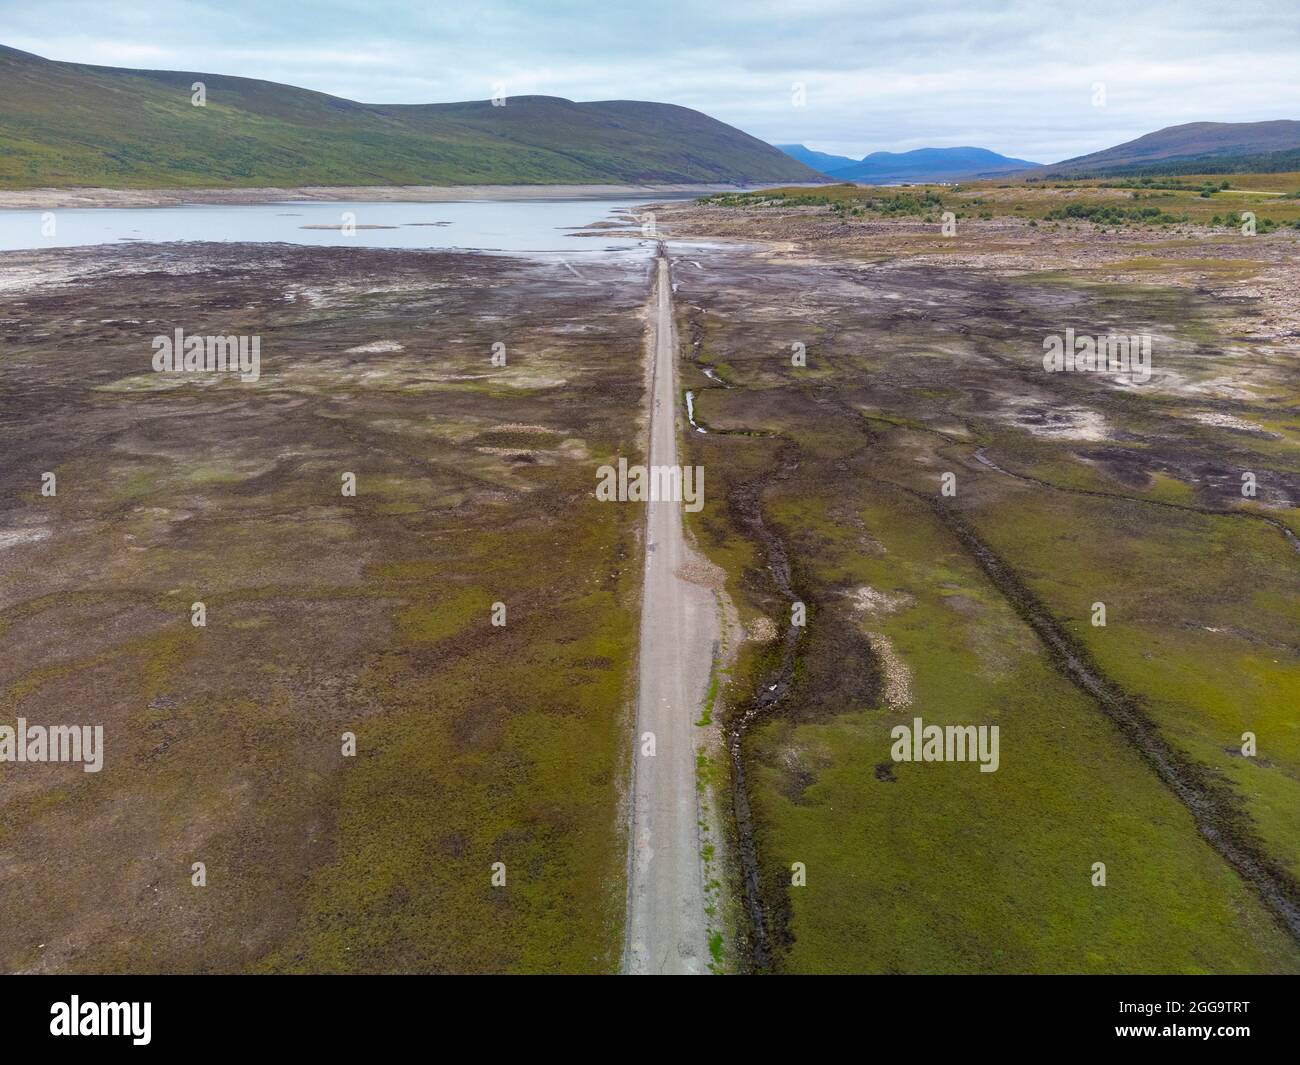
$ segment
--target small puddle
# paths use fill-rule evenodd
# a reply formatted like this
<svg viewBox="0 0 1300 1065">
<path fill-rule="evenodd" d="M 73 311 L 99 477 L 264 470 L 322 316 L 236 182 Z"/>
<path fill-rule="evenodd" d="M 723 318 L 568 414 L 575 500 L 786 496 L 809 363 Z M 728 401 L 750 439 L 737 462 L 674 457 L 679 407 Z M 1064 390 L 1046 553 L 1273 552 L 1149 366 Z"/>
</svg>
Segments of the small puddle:
<svg viewBox="0 0 1300 1065">
<path fill-rule="evenodd" d="M 686 390 L 685 397 L 688 419 L 692 427 L 698 432 L 707 434 L 708 430 L 697 423 L 694 414 L 694 391 Z"/>
</svg>

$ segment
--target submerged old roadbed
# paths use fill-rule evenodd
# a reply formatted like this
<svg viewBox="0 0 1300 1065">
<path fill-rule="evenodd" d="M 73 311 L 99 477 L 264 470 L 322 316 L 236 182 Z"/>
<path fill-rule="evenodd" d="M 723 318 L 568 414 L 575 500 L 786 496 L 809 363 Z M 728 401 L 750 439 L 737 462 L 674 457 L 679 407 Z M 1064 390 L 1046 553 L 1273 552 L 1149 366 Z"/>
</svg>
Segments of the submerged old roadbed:
<svg viewBox="0 0 1300 1065">
<path fill-rule="evenodd" d="M 645 573 L 641 625 L 629 904 L 624 971 L 634 974 L 685 974 L 706 972 L 708 957 L 693 730 L 708 684 L 710 657 L 718 627 L 713 597 L 707 588 L 687 581 L 680 573 L 692 556 L 684 535 L 681 501 L 647 502 Z M 676 350 L 668 260 L 661 254 L 657 264 L 649 319 L 651 372 L 648 463 L 653 467 L 678 465 L 676 402 Z"/>
</svg>

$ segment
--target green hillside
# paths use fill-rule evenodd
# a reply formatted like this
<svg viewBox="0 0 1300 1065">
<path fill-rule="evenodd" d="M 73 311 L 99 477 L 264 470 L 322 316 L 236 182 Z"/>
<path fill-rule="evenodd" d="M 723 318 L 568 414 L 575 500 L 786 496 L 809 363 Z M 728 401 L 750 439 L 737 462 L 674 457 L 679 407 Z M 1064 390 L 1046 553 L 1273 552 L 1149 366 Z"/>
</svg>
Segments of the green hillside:
<svg viewBox="0 0 1300 1065">
<path fill-rule="evenodd" d="M 1062 161 L 1033 172 L 1034 177 L 1041 178 L 1264 172 L 1272 173 L 1292 171 L 1300 167 L 1300 121 L 1289 120 L 1237 123 L 1198 122 L 1165 128 L 1102 151 Z"/>
<path fill-rule="evenodd" d="M 191 72 L 133 70 L 56 62 L 0 45 L 0 188 L 95 186 L 146 188 L 418 184 L 672 183 L 810 181 L 820 176 L 771 146 L 702 113 L 674 105 L 628 101 L 577 103 L 555 97 L 511 97 L 498 108 L 488 101 L 424 105 L 369 105 L 272 82 Z M 191 84 L 199 80 L 206 84 L 206 107 L 191 105 Z"/>
</svg>

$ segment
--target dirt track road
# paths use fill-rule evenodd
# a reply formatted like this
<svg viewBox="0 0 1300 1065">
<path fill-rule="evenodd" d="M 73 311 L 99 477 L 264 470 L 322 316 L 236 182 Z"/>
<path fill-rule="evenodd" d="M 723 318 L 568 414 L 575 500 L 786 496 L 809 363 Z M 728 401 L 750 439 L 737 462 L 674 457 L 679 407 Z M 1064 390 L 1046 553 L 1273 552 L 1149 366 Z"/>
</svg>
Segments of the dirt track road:
<svg viewBox="0 0 1300 1065">
<path fill-rule="evenodd" d="M 695 767 L 696 727 L 707 686 L 718 622 L 712 592 L 677 575 L 692 555 L 684 537 L 682 502 L 647 502 L 647 542 L 641 624 L 636 746 L 634 750 L 632 847 L 624 970 L 632 974 L 685 974 L 706 972 L 709 960 L 706 926 Z M 677 348 L 672 318 L 669 262 L 660 252 L 651 320 L 653 340 L 649 466 L 677 466 Z M 654 734 L 655 755 L 642 754 L 646 733 Z"/>
</svg>

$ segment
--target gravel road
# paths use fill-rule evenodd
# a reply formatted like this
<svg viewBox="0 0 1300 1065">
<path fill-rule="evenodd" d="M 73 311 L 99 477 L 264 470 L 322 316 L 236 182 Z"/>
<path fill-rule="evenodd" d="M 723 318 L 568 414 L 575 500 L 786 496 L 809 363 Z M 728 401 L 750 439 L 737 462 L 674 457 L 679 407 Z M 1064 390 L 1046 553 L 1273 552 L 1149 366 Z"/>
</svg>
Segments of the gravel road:
<svg viewBox="0 0 1300 1065">
<path fill-rule="evenodd" d="M 647 544 L 641 624 L 636 748 L 634 754 L 632 849 L 624 971 L 634 974 L 686 974 L 707 972 L 708 957 L 695 766 L 697 726 L 707 689 L 712 651 L 718 630 L 715 602 L 711 591 L 678 575 L 694 557 L 684 537 L 682 502 L 647 502 Z M 660 252 L 655 281 L 649 465 L 677 466 L 677 347 L 673 322 L 669 262 Z M 655 755 L 643 754 L 646 733 L 654 734 Z"/>
</svg>

